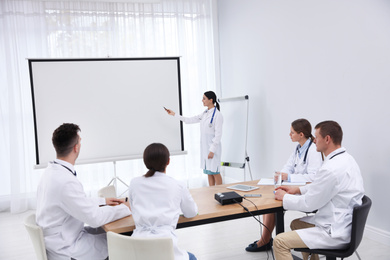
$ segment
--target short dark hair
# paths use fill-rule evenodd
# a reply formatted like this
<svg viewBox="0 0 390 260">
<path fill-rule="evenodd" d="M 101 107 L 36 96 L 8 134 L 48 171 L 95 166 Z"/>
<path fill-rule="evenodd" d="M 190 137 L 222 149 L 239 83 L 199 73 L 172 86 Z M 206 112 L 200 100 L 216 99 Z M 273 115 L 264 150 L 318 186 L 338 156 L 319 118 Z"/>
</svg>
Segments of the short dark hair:
<svg viewBox="0 0 390 260">
<path fill-rule="evenodd" d="M 167 164 L 168 166 L 169 158 L 170 154 L 166 146 L 160 143 L 152 143 L 146 147 L 144 151 L 143 156 L 144 163 L 147 168 L 149 171 L 143 176 L 148 177 L 149 177 L 153 176 L 156 171 L 163 172 L 165 171 Z"/>
<path fill-rule="evenodd" d="M 78 132 L 81 131 L 78 125 L 70 123 L 64 123 L 56 129 L 53 133 L 52 138 L 52 142 L 56 151 L 57 155 L 57 157 L 63 157 L 69 155 L 73 148 L 78 142 L 79 140 Z"/>
<path fill-rule="evenodd" d="M 303 133 L 306 138 L 313 138 L 312 135 L 312 129 L 311 125 L 309 121 L 305 119 L 297 119 L 291 123 L 292 128 L 299 134 L 299 133 Z"/>
<path fill-rule="evenodd" d="M 343 132 L 341 127 L 338 123 L 334 121 L 328 120 L 329 121 L 325 121 L 318 123 L 315 127 L 315 129 L 319 129 L 319 134 L 324 138 L 328 135 L 330 136 L 332 140 L 335 145 L 341 145 L 342 140 L 343 136 Z"/>
</svg>

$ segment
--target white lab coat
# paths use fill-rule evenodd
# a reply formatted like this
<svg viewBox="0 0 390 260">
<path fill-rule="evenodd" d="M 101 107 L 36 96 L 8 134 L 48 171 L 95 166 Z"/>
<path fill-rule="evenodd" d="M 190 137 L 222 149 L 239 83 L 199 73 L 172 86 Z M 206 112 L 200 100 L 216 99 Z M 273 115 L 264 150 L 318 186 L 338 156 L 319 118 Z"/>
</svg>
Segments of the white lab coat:
<svg viewBox="0 0 390 260">
<path fill-rule="evenodd" d="M 201 169 L 208 170 L 212 172 L 220 172 L 221 160 L 221 139 L 222 133 L 223 117 L 219 110 L 216 108 L 213 121 L 210 128 L 210 122 L 215 108 L 211 108 L 196 116 L 192 117 L 185 117 L 175 114 L 175 116 L 187 124 L 200 123 L 200 136 L 201 134 L 200 147 L 201 152 L 200 159 L 200 165 Z M 208 154 L 211 152 L 215 153 L 213 159 L 208 159 Z"/>
<path fill-rule="evenodd" d="M 137 237 L 170 237 L 173 241 L 175 260 L 188 260 L 190 255 L 184 250 L 177 247 L 177 238 L 175 232 L 180 213 L 189 218 L 196 216 L 198 211 L 197 206 L 188 190 L 184 184 L 161 172 L 157 172 L 151 177 L 146 177 L 142 176 L 132 179 L 129 188 L 129 199 L 134 221 L 136 226 L 132 236 Z"/>
<path fill-rule="evenodd" d="M 281 172 L 288 173 L 290 177 L 290 182 L 312 182 L 316 173 L 322 164 L 322 158 L 321 153 L 316 151 L 316 146 L 313 142 L 308 149 L 308 151 L 306 159 L 306 163 L 304 163 L 305 152 L 299 157 L 297 149 L 299 145 L 291 155 L 281 171 Z"/>
<path fill-rule="evenodd" d="M 108 256 L 107 247 L 106 236 L 105 232 L 95 235 L 88 232 L 93 229 L 115 220 L 122 218 L 131 214 L 129 208 L 124 205 L 99 207 L 99 205 L 105 205 L 105 198 L 88 198 L 84 192 L 82 184 L 78 180 L 69 170 L 58 164 L 50 163 L 43 174 L 37 190 L 37 198 L 36 221 L 39 226 L 43 229 L 44 237 L 48 259 L 65 259 L 69 260 L 72 257 L 78 260 L 104 259 Z M 64 165 L 74 172 L 73 165 L 64 161 L 56 159 L 56 162 Z M 84 223 L 91 226 L 84 228 Z"/>
<path fill-rule="evenodd" d="M 339 148 L 331 153 L 326 157 L 322 166 L 316 175 L 312 183 L 299 188 L 302 195 L 296 195 L 286 194 L 283 199 L 283 207 L 287 210 L 297 210 L 305 212 L 310 212 L 318 209 L 317 213 L 312 216 L 302 218 L 303 221 L 314 224 L 316 227 L 298 230 L 296 231 L 307 246 L 311 249 L 319 248 L 332 249 L 338 249 L 343 248 L 350 242 L 352 215 L 353 207 L 361 204 L 364 193 L 363 182 L 359 167 L 353 157 L 346 152 L 344 148 Z"/>
</svg>

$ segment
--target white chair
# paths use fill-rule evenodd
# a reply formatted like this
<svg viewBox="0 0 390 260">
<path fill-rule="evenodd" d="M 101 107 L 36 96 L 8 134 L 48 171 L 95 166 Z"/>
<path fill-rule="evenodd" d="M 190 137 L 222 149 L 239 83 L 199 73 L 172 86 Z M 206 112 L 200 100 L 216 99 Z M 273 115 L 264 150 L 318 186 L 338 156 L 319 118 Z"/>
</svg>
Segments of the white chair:
<svg viewBox="0 0 390 260">
<path fill-rule="evenodd" d="M 41 228 L 36 223 L 36 216 L 35 214 L 31 214 L 25 219 L 24 224 L 27 230 L 32 241 L 35 252 L 38 260 L 47 260 L 46 250 L 44 240 L 43 232 Z"/>
<path fill-rule="evenodd" d="M 109 231 L 107 234 L 108 250 L 110 260 L 146 260 L 150 259 L 169 260 L 174 260 L 173 242 L 171 238 L 134 238 L 130 236 L 126 236 Z"/>
<path fill-rule="evenodd" d="M 104 187 L 99 190 L 98 191 L 98 195 L 99 197 L 110 198 L 115 198 L 117 197 L 116 193 L 116 189 L 114 185 L 111 185 Z"/>
</svg>

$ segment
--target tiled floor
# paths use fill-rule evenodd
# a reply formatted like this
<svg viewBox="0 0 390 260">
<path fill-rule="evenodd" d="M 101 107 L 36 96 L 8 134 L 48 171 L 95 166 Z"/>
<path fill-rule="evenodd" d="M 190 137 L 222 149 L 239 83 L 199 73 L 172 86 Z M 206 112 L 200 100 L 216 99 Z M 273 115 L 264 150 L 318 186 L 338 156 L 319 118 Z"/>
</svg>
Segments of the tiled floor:
<svg viewBox="0 0 390 260">
<path fill-rule="evenodd" d="M 223 222 L 177 230 L 180 246 L 188 251 L 195 253 L 199 260 L 213 260 L 220 259 L 231 260 L 236 259 L 261 260 L 272 259 L 271 252 L 250 253 L 245 251 L 245 246 L 260 238 L 260 228 L 258 223 L 252 217 L 241 219 Z M 362 260 L 383 259 L 390 260 L 390 247 L 376 242 L 365 237 L 359 247 L 358 252 Z M 303 216 L 303 213 L 291 211 L 285 213 L 285 230 L 290 230 L 289 225 L 293 219 Z M 347 259 L 353 260 L 358 259 L 356 253 Z M 292 252 L 297 255 L 302 256 L 297 252 Z"/>
<path fill-rule="evenodd" d="M 179 240 L 179 244 L 182 248 L 195 254 L 199 260 L 214 260 L 221 259 L 228 260 L 239 259 L 237 260 L 254 259 L 259 260 L 272 259 L 272 252 L 249 253 L 245 251 L 245 247 L 250 243 L 259 238 L 260 226 L 252 217 L 240 219 L 181 229 L 176 230 Z M 26 216 L 32 213 L 31 211 L 20 214 L 0 213 L 0 260 L 31 260 L 36 259 L 34 250 L 28 234 L 23 225 L 23 221 Z M 370 239 L 364 238 L 360 246 L 358 251 L 362 259 L 368 260 L 375 259 L 390 260 L 390 247 L 376 242 Z M 285 216 L 286 231 L 291 220 L 302 215 L 302 213 L 296 212 L 287 212 Z M 355 254 L 347 259 L 353 260 L 358 259 Z"/>
</svg>

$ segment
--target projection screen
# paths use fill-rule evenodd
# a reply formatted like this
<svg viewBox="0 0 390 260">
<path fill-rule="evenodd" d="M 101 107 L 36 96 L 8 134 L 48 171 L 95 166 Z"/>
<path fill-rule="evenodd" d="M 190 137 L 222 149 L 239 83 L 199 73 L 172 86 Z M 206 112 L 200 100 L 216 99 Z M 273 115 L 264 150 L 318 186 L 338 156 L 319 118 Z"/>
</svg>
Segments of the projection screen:
<svg viewBox="0 0 390 260">
<path fill-rule="evenodd" d="M 173 155 L 184 153 L 183 127 L 181 122 L 173 117 L 168 115 L 164 109 L 166 107 L 181 113 L 180 57 L 165 57 L 163 58 L 118 58 L 96 59 L 28 59 L 32 94 L 36 151 L 36 168 L 44 167 L 47 163 L 55 158 L 55 152 L 51 140 L 53 131 L 63 123 L 74 123 L 80 125 L 82 142 L 81 151 L 77 164 L 141 158 L 145 147 L 152 142 L 159 142 L 165 144 Z"/>
</svg>

